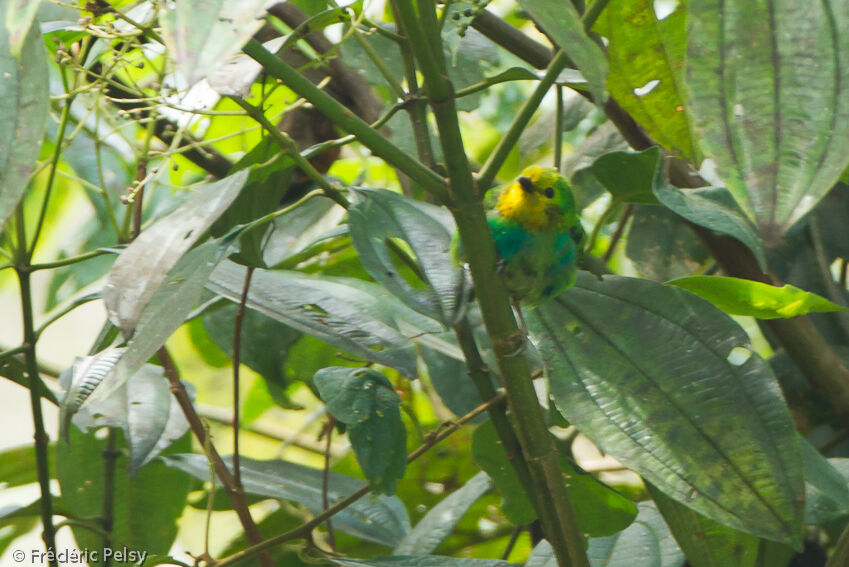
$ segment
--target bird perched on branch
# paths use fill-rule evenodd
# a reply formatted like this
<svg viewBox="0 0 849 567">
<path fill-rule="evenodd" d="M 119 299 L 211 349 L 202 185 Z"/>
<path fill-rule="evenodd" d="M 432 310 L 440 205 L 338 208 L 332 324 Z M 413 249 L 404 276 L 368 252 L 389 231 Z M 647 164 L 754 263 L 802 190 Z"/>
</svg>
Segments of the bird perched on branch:
<svg viewBox="0 0 849 567">
<path fill-rule="evenodd" d="M 488 191 L 484 200 L 490 229 L 499 255 L 499 271 L 507 289 L 514 300 L 532 306 L 548 300 L 574 284 L 577 272 L 577 264 L 583 249 L 585 234 L 578 217 L 571 185 L 556 169 L 532 166 L 524 169 L 514 182 Z M 456 234 L 452 244 L 455 259 L 460 260 L 464 257 Z"/>
</svg>

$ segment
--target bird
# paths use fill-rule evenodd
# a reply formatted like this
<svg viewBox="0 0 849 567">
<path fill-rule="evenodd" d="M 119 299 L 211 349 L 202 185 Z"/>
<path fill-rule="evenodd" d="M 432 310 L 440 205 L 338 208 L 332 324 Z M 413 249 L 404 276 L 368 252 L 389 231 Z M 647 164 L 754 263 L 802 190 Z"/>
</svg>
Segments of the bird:
<svg viewBox="0 0 849 567">
<path fill-rule="evenodd" d="M 547 301 L 573 285 L 577 276 L 577 265 L 581 257 L 586 237 L 579 219 L 571 184 L 556 169 L 530 165 L 524 169 L 515 181 L 488 191 L 483 198 L 489 226 L 499 258 L 497 268 L 515 305 L 521 304 L 531 308 Z M 456 262 L 462 262 L 464 256 L 460 239 L 456 234 L 451 248 Z"/>
</svg>

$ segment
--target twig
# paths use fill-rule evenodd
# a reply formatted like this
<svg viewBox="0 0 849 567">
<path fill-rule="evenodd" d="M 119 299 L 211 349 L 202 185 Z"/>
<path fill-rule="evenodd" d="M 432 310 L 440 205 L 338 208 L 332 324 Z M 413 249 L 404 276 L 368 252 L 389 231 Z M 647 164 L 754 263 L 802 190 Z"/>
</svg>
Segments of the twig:
<svg viewBox="0 0 849 567">
<path fill-rule="evenodd" d="M 246 303 L 254 268 L 253 266 L 247 266 L 241 297 L 234 320 L 233 343 L 233 358 L 232 362 L 233 374 L 233 457 L 234 479 L 235 485 L 241 490 L 242 488 L 240 466 L 239 435 L 240 431 L 240 394 L 239 390 L 240 380 L 240 365 L 241 335 L 245 313 Z"/>
<path fill-rule="evenodd" d="M 605 264 L 609 262 L 614 252 L 617 245 L 623 234 L 628 221 L 633 213 L 634 208 L 633 204 L 629 204 L 623 211 L 616 228 L 613 233 L 607 249 L 602 257 L 602 260 Z"/>
<path fill-rule="evenodd" d="M 263 540 L 250 514 L 244 492 L 235 482 L 231 473 L 217 451 L 213 443 L 208 438 L 208 432 L 198 416 L 187 393 L 185 388 L 180 380 L 178 371 L 169 353 L 165 347 L 161 347 L 157 352 L 157 356 L 164 369 L 165 375 L 169 382 L 171 390 L 199 443 L 203 446 L 208 448 L 208 456 L 214 468 L 217 476 L 225 490 L 245 532 L 246 538 L 253 544 L 260 544 Z M 273 567 L 274 563 L 268 554 L 262 553 L 259 558 L 262 567 Z"/>
</svg>

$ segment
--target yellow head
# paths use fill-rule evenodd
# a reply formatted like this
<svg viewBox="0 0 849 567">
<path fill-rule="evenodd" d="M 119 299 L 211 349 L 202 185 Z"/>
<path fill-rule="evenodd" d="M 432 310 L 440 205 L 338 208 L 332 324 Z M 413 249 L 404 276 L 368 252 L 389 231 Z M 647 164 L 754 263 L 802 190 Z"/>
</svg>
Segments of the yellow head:
<svg viewBox="0 0 849 567">
<path fill-rule="evenodd" d="M 501 192 L 494 206 L 503 217 L 518 223 L 529 230 L 548 230 L 571 226 L 576 220 L 574 199 L 569 182 L 554 169 L 531 166 L 524 169 L 519 178 Z"/>
</svg>

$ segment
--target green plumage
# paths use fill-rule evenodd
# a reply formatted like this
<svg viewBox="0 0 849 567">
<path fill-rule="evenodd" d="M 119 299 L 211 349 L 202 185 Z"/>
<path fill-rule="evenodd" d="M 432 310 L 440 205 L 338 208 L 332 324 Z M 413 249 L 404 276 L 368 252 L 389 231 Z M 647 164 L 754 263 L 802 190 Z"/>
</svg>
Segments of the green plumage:
<svg viewBox="0 0 849 567">
<path fill-rule="evenodd" d="M 513 297 L 530 306 L 546 301 L 574 284 L 585 235 L 578 218 L 571 187 L 567 179 L 553 170 L 529 166 L 515 182 L 489 191 L 485 197 L 489 225 L 500 259 L 499 270 L 507 288 Z M 462 254 L 455 236 L 455 249 L 461 259 Z"/>
</svg>

